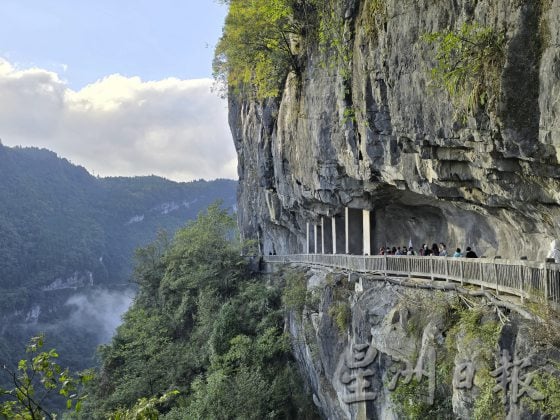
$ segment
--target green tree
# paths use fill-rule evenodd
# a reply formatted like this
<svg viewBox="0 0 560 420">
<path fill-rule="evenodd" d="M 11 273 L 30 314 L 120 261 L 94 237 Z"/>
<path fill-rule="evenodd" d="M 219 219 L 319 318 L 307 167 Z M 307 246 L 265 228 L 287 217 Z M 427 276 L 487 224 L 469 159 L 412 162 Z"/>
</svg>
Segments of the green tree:
<svg viewBox="0 0 560 420">
<path fill-rule="evenodd" d="M 215 50 L 215 57 L 213 65 L 215 78 L 224 86 L 228 86 L 238 91 L 250 86 L 254 87 L 257 98 L 275 97 L 279 95 L 280 89 L 288 72 L 292 70 L 299 73 L 300 69 L 297 58 L 297 51 L 294 51 L 293 44 L 301 34 L 302 26 L 295 17 L 296 0 L 232 0 L 226 2 L 229 6 L 229 11 L 225 23 L 222 36 Z"/>
<path fill-rule="evenodd" d="M 139 399 L 135 405 L 131 408 L 119 408 L 108 416 L 109 420 L 158 420 L 160 417 L 160 413 L 158 407 L 168 402 L 171 398 L 179 393 L 178 391 L 170 391 L 159 397 L 143 398 Z"/>
<path fill-rule="evenodd" d="M 53 394 L 58 394 L 66 400 L 66 408 L 79 412 L 83 401 L 86 396 L 81 394 L 82 386 L 94 377 L 89 372 L 76 376 L 71 374 L 67 369 L 63 369 L 54 361 L 59 357 L 54 348 L 46 352 L 41 350 L 44 343 L 44 336 L 38 336 L 32 338 L 27 348 L 28 358 L 20 360 L 16 370 L 12 370 L 5 364 L 1 366 L 3 373 L 8 376 L 14 388 L 8 390 L 0 388 L 0 415 L 10 419 L 34 420 L 39 419 L 53 419 L 57 416 L 47 408 L 48 400 Z"/>
<path fill-rule="evenodd" d="M 156 408 L 158 412 L 167 419 L 200 418 L 223 418 L 225 412 L 232 418 L 313 418 L 315 412 L 304 390 L 290 353 L 289 341 L 285 335 L 280 287 L 270 285 L 248 272 L 246 260 L 240 255 L 244 245 L 238 239 L 233 218 L 216 204 L 180 231 L 169 244 L 160 241 L 138 252 L 137 281 L 140 289 L 135 302 L 126 315 L 110 345 L 102 347 L 100 354 L 102 365 L 97 382 L 92 386 L 91 397 L 84 409 L 84 418 L 106 418 L 113 413 L 134 413 L 139 401 L 147 404 L 170 390 L 178 389 L 182 396 L 170 399 Z"/>
</svg>

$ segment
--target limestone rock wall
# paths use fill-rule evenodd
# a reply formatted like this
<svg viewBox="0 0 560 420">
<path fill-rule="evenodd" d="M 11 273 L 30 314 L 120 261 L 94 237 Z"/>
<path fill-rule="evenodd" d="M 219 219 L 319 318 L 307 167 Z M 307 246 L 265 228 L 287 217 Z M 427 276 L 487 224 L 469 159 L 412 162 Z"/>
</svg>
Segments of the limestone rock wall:
<svg viewBox="0 0 560 420">
<path fill-rule="evenodd" d="M 560 413 L 560 350 L 552 341 L 560 339 L 558 328 L 554 336 L 547 327 L 527 320 L 513 312 L 498 309 L 484 300 L 472 298 L 464 300 L 454 292 L 437 292 L 394 285 L 367 277 L 337 273 L 315 269 L 300 272 L 305 278 L 313 296 L 302 313 L 292 312 L 287 320 L 296 358 L 312 389 L 314 401 L 325 419 L 395 419 L 430 418 L 447 419 L 500 418 L 523 419 L 556 418 Z M 348 310 L 348 318 L 339 318 L 343 310 Z"/>
<path fill-rule="evenodd" d="M 560 0 L 386 0 L 386 12 L 376 31 L 366 30 L 368 0 L 340 0 L 340 12 L 345 18 L 346 37 L 352 51 L 352 60 L 346 66 L 323 54 L 318 46 L 305 41 L 301 56 L 303 73 L 288 75 L 281 99 L 259 102 L 230 95 L 230 123 L 239 157 L 239 220 L 244 236 L 259 239 L 262 253 L 295 253 L 304 251 L 306 222 L 341 213 L 345 207 L 374 210 L 376 245 L 403 245 L 411 238 L 415 244 L 445 241 L 449 248 L 474 246 L 480 255 L 514 258 L 525 255 L 532 259 L 543 259 L 551 239 L 560 236 L 560 167 L 558 160 L 560 139 Z M 502 92 L 496 112 L 482 112 L 464 122 L 457 117 L 448 93 L 431 85 L 428 70 L 433 66 L 434 50 L 420 39 L 423 33 L 458 27 L 464 22 L 473 20 L 484 26 L 493 26 L 506 33 L 506 61 L 500 79 Z M 354 118 L 348 118 L 347 108 L 354 109 Z"/>
</svg>

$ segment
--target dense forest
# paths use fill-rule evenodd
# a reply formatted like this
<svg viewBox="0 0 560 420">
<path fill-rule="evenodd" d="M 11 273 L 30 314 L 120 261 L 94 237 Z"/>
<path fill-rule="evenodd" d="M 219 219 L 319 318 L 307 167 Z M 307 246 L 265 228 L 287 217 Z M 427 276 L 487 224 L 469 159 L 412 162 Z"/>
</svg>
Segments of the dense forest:
<svg viewBox="0 0 560 420">
<path fill-rule="evenodd" d="M 236 181 L 225 180 L 178 183 L 154 176 L 130 178 L 95 178 L 82 167 L 76 166 L 45 149 L 27 148 L 11 148 L 0 146 L 0 238 L 0 252 L 2 259 L 0 266 L 0 288 L 4 290 L 0 311 L 4 312 L 12 307 L 20 307 L 28 289 L 46 287 L 58 278 L 67 278 L 77 271 L 90 271 L 96 284 L 115 283 L 115 279 L 124 280 L 130 272 L 130 259 L 136 246 L 153 240 L 158 229 L 174 231 L 182 224 L 217 199 L 223 199 L 225 207 L 234 207 Z"/>
<path fill-rule="evenodd" d="M 224 180 L 178 183 L 154 176 L 127 178 L 101 178 L 90 175 L 83 167 L 77 166 L 47 150 L 34 148 L 10 148 L 0 145 L 0 325 L 0 363 L 18 361 L 30 336 L 46 332 L 46 345 L 59 349 L 63 363 L 75 370 L 94 365 L 95 346 L 109 340 L 122 312 L 134 295 L 136 286 L 130 282 L 135 248 L 148 244 L 156 238 L 172 238 L 175 231 L 216 200 L 221 200 L 224 208 L 234 211 L 236 181 Z"/>
<path fill-rule="evenodd" d="M 315 418 L 313 404 L 305 394 L 290 351 L 289 337 L 284 333 L 284 317 L 281 288 L 249 272 L 246 260 L 241 255 L 241 243 L 233 237 L 235 221 L 228 213 L 214 205 L 179 232 L 171 243 L 156 242 L 138 251 L 135 278 L 139 286 L 139 292 L 111 344 L 101 348 L 102 367 L 86 403 L 84 418 L 101 418 L 121 407 L 131 407 L 142 397 L 159 396 L 174 389 L 180 392 L 161 405 L 159 409 L 166 419 L 225 418 L 259 419 L 268 418 Z"/>
<path fill-rule="evenodd" d="M 139 289 L 133 304 L 110 344 L 100 347 L 101 368 L 87 387 L 81 412 L 71 414 L 73 418 L 96 419 L 115 418 L 216 419 L 225 418 L 259 419 L 268 418 L 318 418 L 310 397 L 305 391 L 290 351 L 291 347 L 288 335 L 284 331 L 284 311 L 282 287 L 250 272 L 247 260 L 240 255 L 251 245 L 240 243 L 235 232 L 235 221 L 228 212 L 213 204 L 194 221 L 190 222 L 170 241 L 160 238 L 137 251 L 134 279 Z"/>
</svg>

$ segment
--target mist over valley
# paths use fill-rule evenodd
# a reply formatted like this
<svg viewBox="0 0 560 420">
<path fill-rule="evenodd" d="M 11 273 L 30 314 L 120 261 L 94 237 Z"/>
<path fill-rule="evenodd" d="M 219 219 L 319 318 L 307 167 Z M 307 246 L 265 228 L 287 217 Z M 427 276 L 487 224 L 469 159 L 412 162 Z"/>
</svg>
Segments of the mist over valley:
<svg viewBox="0 0 560 420">
<path fill-rule="evenodd" d="M 127 178 L 100 178 L 90 175 L 84 168 L 77 166 L 45 149 L 0 146 L 0 256 L 0 362 L 15 366 L 30 337 L 42 333 L 46 335 L 46 344 L 59 352 L 61 365 L 80 370 L 94 365 L 97 345 L 109 343 L 138 289 L 132 281 L 135 250 L 150 243 L 157 237 L 171 239 L 175 231 L 212 203 L 220 200 L 224 208 L 234 211 L 236 182 L 231 180 L 199 181 L 179 183 L 154 176 Z"/>
</svg>

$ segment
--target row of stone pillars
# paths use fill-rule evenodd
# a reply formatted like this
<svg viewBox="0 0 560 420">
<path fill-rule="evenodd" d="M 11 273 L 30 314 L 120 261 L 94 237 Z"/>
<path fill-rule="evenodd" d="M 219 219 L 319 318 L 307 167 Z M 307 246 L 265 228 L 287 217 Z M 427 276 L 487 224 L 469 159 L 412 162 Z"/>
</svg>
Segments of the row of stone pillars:
<svg viewBox="0 0 560 420">
<path fill-rule="evenodd" d="M 330 254 L 340 254 L 371 255 L 372 251 L 372 245 L 374 224 L 373 213 L 368 210 L 345 208 L 344 213 L 331 217 L 322 217 L 319 224 L 307 223 L 306 244 L 305 253 Z"/>
</svg>

